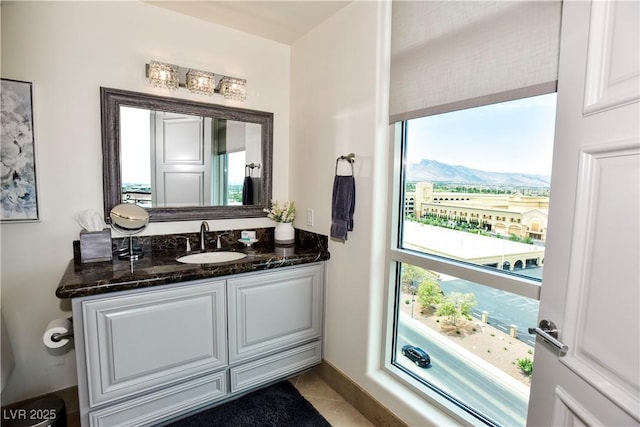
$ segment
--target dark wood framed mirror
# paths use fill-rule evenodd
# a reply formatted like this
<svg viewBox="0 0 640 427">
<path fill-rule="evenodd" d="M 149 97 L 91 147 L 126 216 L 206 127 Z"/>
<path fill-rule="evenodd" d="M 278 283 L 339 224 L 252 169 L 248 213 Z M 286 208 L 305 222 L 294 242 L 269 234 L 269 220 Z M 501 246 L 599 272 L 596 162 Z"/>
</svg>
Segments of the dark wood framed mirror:
<svg viewBox="0 0 640 427">
<path fill-rule="evenodd" d="M 134 203 L 148 210 L 150 222 L 263 217 L 271 199 L 272 189 L 273 113 L 160 96 L 102 87 L 101 94 L 104 211 L 107 222 L 112 208 L 121 203 Z M 141 128 L 142 134 L 129 131 L 134 121 L 136 129 Z"/>
</svg>

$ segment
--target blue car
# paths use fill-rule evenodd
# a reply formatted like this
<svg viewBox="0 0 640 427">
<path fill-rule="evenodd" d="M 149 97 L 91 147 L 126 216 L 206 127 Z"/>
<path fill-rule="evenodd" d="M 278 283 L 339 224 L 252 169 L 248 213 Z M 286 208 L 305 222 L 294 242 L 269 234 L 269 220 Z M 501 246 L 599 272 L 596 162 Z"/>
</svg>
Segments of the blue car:
<svg viewBox="0 0 640 427">
<path fill-rule="evenodd" d="M 402 354 L 414 362 L 417 366 L 424 367 L 430 365 L 430 357 L 424 350 L 419 347 L 414 346 L 410 345 L 404 345 L 401 350 Z"/>
</svg>

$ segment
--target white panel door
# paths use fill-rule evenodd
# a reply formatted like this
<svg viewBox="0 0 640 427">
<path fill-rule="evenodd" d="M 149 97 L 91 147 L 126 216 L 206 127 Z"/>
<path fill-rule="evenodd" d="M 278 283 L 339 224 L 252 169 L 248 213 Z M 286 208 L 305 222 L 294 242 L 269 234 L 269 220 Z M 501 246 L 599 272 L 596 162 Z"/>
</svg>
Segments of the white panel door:
<svg viewBox="0 0 640 427">
<path fill-rule="evenodd" d="M 554 151 L 548 236 L 539 314 L 539 318 L 554 322 L 558 328 L 560 341 L 569 346 L 566 355 L 561 355 L 541 339 L 537 340 L 528 422 L 532 426 L 578 425 L 609 426 L 639 425 L 640 421 L 640 127 L 639 103 L 640 85 L 640 1 L 601 1 L 565 1 L 563 7 L 558 93 L 556 138 Z"/>
<path fill-rule="evenodd" d="M 202 373 L 224 368 L 227 362 L 226 341 L 225 281 L 195 283 L 169 289 L 147 290 L 131 294 L 102 297 L 82 302 L 82 316 L 84 327 L 84 348 L 87 371 L 89 406 L 94 407 L 109 402 L 138 395 L 143 392 L 148 392 Z"/>
<path fill-rule="evenodd" d="M 154 191 L 152 203 L 154 207 L 205 206 L 211 206 L 211 118 L 160 112 L 155 112 L 155 158 L 153 167 L 153 180 L 152 187 Z"/>
<path fill-rule="evenodd" d="M 322 330 L 323 286 L 323 264 L 289 268 L 272 272 L 234 278 L 227 280 L 229 343 L 229 364 L 268 354 L 321 336 Z"/>
</svg>

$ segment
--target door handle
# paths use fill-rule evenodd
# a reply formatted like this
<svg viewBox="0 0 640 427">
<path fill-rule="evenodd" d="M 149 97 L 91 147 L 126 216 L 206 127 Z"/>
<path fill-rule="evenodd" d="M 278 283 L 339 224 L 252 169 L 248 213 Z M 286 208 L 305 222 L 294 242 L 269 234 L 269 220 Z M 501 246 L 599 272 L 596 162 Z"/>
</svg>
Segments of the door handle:
<svg viewBox="0 0 640 427">
<path fill-rule="evenodd" d="M 537 328 L 528 328 L 529 334 L 535 334 L 542 338 L 544 342 L 550 344 L 560 352 L 560 356 L 566 354 L 568 350 L 568 346 L 558 340 L 558 331 L 555 324 L 551 321 L 545 320 L 541 320 Z"/>
</svg>

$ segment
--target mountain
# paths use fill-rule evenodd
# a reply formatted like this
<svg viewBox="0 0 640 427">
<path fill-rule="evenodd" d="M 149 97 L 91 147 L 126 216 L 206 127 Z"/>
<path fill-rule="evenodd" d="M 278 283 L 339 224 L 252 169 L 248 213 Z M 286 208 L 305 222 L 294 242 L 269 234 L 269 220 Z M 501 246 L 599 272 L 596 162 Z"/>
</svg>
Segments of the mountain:
<svg viewBox="0 0 640 427">
<path fill-rule="evenodd" d="M 417 163 L 410 163 L 407 172 L 407 182 L 418 182 L 423 181 L 475 185 L 510 186 L 537 187 L 550 187 L 550 177 L 542 175 L 518 173 L 512 173 L 492 172 L 469 168 L 464 166 L 444 164 L 434 160 L 424 159 Z"/>
</svg>

